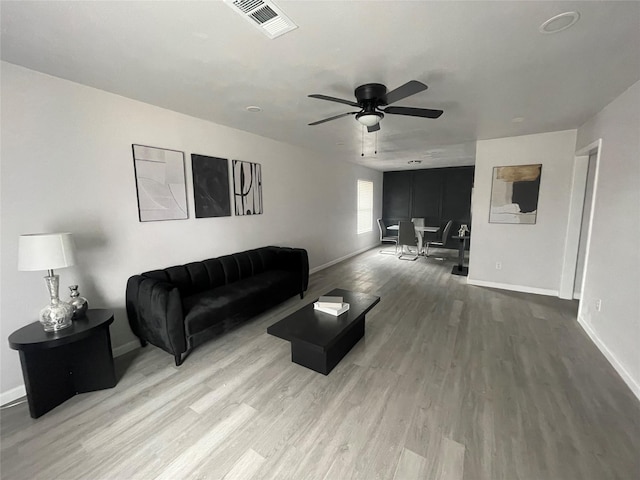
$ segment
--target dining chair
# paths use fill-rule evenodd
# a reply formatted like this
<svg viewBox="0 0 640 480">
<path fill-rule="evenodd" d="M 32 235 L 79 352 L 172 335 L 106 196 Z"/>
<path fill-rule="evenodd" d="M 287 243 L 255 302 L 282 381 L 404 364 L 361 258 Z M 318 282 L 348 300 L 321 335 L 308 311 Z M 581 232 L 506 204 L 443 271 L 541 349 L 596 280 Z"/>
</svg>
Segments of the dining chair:
<svg viewBox="0 0 640 480">
<path fill-rule="evenodd" d="M 379 253 L 388 254 L 392 254 L 397 255 L 398 245 L 398 236 L 389 235 L 385 226 L 381 218 L 377 218 L 377 222 L 380 234 L 380 241 L 382 244 L 387 243 L 393 243 L 395 246 L 395 252 L 391 252 L 390 250 L 386 249 L 380 250 Z"/>
<path fill-rule="evenodd" d="M 398 258 L 402 260 L 415 261 L 419 256 L 410 252 L 406 255 L 404 247 L 417 247 L 418 243 L 417 242 L 414 223 L 410 221 L 399 221 L 399 229 L 398 242 L 401 248 L 401 252 Z"/>
<path fill-rule="evenodd" d="M 425 256 L 428 257 L 429 253 L 429 245 L 433 246 L 444 247 L 448 239 L 449 234 L 453 221 L 454 220 L 449 220 L 446 225 L 443 231 L 442 238 L 438 241 L 427 241 L 425 249 Z"/>
</svg>

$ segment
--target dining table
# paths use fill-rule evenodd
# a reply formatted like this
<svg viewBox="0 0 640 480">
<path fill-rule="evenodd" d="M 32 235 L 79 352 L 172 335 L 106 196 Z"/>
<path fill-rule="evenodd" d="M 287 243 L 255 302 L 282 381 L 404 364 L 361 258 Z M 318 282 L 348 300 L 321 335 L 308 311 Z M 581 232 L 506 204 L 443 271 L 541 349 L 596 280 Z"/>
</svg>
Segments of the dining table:
<svg viewBox="0 0 640 480">
<path fill-rule="evenodd" d="M 416 235 L 418 240 L 418 254 L 422 254 L 423 250 L 424 236 L 425 233 L 436 233 L 440 231 L 440 226 L 415 226 Z M 400 225 L 396 224 L 386 227 L 387 230 L 392 231 L 398 231 Z"/>
</svg>

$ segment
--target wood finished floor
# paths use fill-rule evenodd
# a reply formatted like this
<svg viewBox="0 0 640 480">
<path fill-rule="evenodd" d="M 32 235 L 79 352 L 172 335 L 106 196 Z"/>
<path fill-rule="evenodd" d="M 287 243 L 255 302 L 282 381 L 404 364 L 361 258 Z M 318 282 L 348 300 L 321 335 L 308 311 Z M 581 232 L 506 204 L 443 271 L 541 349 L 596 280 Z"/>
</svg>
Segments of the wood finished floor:
<svg viewBox="0 0 640 480">
<path fill-rule="evenodd" d="M 305 300 L 293 299 L 232 332 L 195 350 L 180 368 L 174 366 L 173 357 L 151 346 L 118 359 L 122 377 L 114 389 L 79 395 L 39 419 L 31 420 L 25 404 L 1 411 L 1 479 L 256 479 L 386 479 L 499 480 L 640 479 L 640 403 L 576 323 L 576 303 L 554 298 L 467 286 L 465 278 L 450 275 L 453 258 L 444 262 L 422 258 L 415 262 L 401 261 L 373 250 L 313 275 Z M 335 286 L 381 295 L 381 301 L 367 316 L 366 335 L 327 377 L 290 362 L 290 343 L 266 334 L 266 327 Z"/>
</svg>

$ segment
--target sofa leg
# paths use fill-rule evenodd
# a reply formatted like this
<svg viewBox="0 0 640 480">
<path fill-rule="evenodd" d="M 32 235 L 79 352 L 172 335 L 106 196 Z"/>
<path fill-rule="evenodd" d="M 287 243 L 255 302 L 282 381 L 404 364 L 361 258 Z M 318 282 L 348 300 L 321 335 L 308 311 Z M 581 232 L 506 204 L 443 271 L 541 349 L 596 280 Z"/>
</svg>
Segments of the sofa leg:
<svg viewBox="0 0 640 480">
<path fill-rule="evenodd" d="M 142 348 L 146 347 L 148 343 L 147 342 L 147 341 L 141 338 L 139 338 L 140 344 Z"/>
<path fill-rule="evenodd" d="M 304 297 L 304 292 L 301 292 L 300 295 L 300 299 L 303 299 Z"/>
<path fill-rule="evenodd" d="M 176 366 L 180 366 L 183 363 L 184 359 L 181 354 L 176 354 L 175 356 L 174 354 L 175 364 Z"/>
</svg>

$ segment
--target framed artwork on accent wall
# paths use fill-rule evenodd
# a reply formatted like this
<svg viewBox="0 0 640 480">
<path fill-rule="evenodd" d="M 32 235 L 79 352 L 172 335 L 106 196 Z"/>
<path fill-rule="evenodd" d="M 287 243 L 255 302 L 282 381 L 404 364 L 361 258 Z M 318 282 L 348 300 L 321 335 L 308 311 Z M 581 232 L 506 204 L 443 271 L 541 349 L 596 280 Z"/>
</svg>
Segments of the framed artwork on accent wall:
<svg viewBox="0 0 640 480">
<path fill-rule="evenodd" d="M 489 223 L 520 224 L 536 224 L 542 163 L 526 165 L 494 167 L 491 193 Z"/>
<path fill-rule="evenodd" d="M 231 216 L 230 191 L 229 182 L 228 159 L 213 157 L 195 154 L 191 154 L 195 211 L 195 218 L 201 218 Z"/>
<path fill-rule="evenodd" d="M 234 188 L 234 199 L 235 215 L 254 215 L 263 213 L 261 164 L 234 160 L 233 159 L 232 164 Z"/>
<path fill-rule="evenodd" d="M 139 218 L 140 222 L 167 220 L 188 219 L 184 157 L 185 152 L 133 144 L 133 152 L 138 202 Z"/>
</svg>

